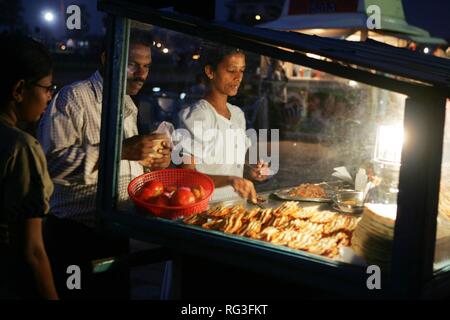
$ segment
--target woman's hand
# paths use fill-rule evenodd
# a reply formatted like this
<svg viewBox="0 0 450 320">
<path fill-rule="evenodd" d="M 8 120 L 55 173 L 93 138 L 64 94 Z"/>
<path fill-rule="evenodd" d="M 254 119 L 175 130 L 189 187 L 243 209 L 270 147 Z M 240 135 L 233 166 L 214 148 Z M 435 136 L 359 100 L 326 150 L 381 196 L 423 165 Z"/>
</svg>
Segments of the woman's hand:
<svg viewBox="0 0 450 320">
<path fill-rule="evenodd" d="M 257 202 L 257 196 L 256 191 L 252 182 L 249 180 L 242 178 L 233 176 L 229 178 L 230 180 L 230 184 L 239 195 L 246 200 L 249 199 L 254 203 L 256 204 Z"/>
<path fill-rule="evenodd" d="M 267 163 L 262 160 L 261 160 L 255 165 L 257 166 L 249 166 L 250 170 L 249 171 L 249 177 L 254 181 L 256 181 L 261 182 L 266 180 L 270 177 L 269 172 L 269 167 Z"/>
</svg>

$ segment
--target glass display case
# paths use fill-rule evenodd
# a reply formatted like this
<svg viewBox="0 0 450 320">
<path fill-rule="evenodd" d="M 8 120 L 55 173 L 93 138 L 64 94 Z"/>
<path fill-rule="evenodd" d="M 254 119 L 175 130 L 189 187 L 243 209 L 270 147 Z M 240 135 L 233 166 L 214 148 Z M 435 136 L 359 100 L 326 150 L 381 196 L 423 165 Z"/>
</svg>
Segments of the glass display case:
<svg viewBox="0 0 450 320">
<path fill-rule="evenodd" d="M 447 208 L 447 125 L 445 104 L 449 91 L 450 63 L 372 42 L 364 44 L 207 21 L 173 12 L 158 10 L 141 2 L 99 1 L 99 8 L 108 13 L 108 49 L 103 106 L 98 201 L 102 222 L 137 239 L 158 243 L 175 251 L 179 257 L 192 256 L 247 272 L 251 271 L 298 286 L 304 285 L 337 294 L 373 296 L 409 297 L 446 295 L 448 287 L 450 220 Z M 224 46 L 240 48 L 245 55 L 245 72 L 238 93 L 228 101 L 239 107 L 245 115 L 247 135 L 254 137 L 253 144 L 270 166 L 272 178 L 255 185 L 262 201 L 258 206 L 234 197 L 211 203 L 208 212 L 182 219 L 170 220 L 159 218 L 136 208 L 128 196 L 126 187 L 130 181 L 121 177 L 121 141 L 128 134 L 123 131 L 126 99 L 132 99 L 138 108 L 137 122 L 140 134 L 147 134 L 161 129 L 161 122 L 170 133 L 175 147 L 181 138 L 177 133 L 180 123 L 179 114 L 204 95 L 203 59 L 206 48 Z M 126 72 L 135 66 L 129 60 L 132 34 L 137 31 L 152 35 L 150 74 L 136 93 L 129 95 L 130 80 Z M 346 211 L 337 200 L 340 191 L 351 189 L 361 194 L 361 205 L 356 210 Z M 380 266 L 382 287 L 378 291 L 368 287 L 369 266 Z M 306 69 L 310 78 L 307 84 L 295 78 Z M 187 258 L 181 266 L 198 278 Z"/>
<path fill-rule="evenodd" d="M 450 181 L 450 157 L 449 153 L 450 149 L 450 117 L 446 117 L 445 122 L 442 160 L 441 171 L 441 177 L 438 208 L 438 210 L 436 240 L 436 245 L 434 261 L 435 263 L 434 267 L 436 271 L 443 271 L 447 269 L 449 265 L 450 251 L 450 210 L 448 206 L 450 187 L 449 183 Z M 446 107 L 446 115 L 448 115 L 450 110 L 450 100 L 447 100 Z"/>
</svg>

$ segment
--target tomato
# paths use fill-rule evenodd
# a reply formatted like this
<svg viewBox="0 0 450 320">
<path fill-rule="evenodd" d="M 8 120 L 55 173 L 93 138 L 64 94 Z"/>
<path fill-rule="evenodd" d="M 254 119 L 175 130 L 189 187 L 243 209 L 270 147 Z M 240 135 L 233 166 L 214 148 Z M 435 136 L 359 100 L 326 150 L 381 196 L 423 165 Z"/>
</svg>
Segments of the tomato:
<svg viewBox="0 0 450 320">
<path fill-rule="evenodd" d="M 189 188 L 180 188 L 172 195 L 171 200 L 171 205 L 176 206 L 184 206 L 195 203 L 196 200 L 194 195 L 190 190 Z"/>
<path fill-rule="evenodd" d="M 161 181 L 153 180 L 144 184 L 143 189 L 144 190 L 148 190 L 147 192 L 151 197 L 155 197 L 163 193 L 164 191 L 164 187 Z"/>
<path fill-rule="evenodd" d="M 191 188 L 192 192 L 194 195 L 197 202 L 201 200 L 205 197 L 205 192 L 204 188 L 200 185 L 196 185 L 198 186 L 194 186 Z"/>
<path fill-rule="evenodd" d="M 170 199 L 166 194 L 162 194 L 158 196 L 153 198 L 154 200 L 153 199 L 152 203 L 159 206 L 169 206 L 170 204 Z"/>
<path fill-rule="evenodd" d="M 139 194 L 139 198 L 143 201 L 147 201 L 151 200 L 154 196 L 154 191 L 148 188 L 143 188 Z"/>
<path fill-rule="evenodd" d="M 177 186 L 173 185 L 170 185 L 165 188 L 165 192 L 172 193 L 176 191 L 177 190 Z"/>
</svg>

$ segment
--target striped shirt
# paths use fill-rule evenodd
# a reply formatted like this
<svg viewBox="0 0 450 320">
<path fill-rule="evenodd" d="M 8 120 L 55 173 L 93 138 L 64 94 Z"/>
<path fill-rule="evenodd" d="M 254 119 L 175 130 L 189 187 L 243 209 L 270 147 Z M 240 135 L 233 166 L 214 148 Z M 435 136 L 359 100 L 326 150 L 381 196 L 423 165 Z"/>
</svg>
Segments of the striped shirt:
<svg viewBox="0 0 450 320">
<path fill-rule="evenodd" d="M 103 82 L 100 74 L 97 70 L 89 79 L 66 86 L 54 97 L 43 116 L 38 129 L 38 138 L 41 143 L 47 159 L 49 172 L 55 185 L 55 190 L 50 200 L 51 212 L 58 217 L 73 219 L 91 226 L 94 222 L 96 209 L 96 197 L 98 177 L 98 171 L 95 167 L 99 156 L 100 132 Z M 127 185 L 135 177 L 143 173 L 143 168 L 138 162 L 134 161 L 121 160 L 119 175 L 119 200 L 118 205 L 126 205 L 129 200 L 127 193 Z M 137 135 L 137 109 L 130 96 L 126 95 L 124 99 L 123 117 L 124 139 Z"/>
</svg>

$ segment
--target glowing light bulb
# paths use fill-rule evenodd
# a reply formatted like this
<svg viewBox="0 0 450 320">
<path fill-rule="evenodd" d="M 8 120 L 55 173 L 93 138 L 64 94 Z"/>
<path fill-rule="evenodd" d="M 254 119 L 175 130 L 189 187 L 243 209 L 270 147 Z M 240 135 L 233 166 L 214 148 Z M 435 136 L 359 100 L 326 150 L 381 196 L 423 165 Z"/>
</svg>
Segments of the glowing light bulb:
<svg viewBox="0 0 450 320">
<path fill-rule="evenodd" d="M 55 17 L 53 13 L 49 11 L 45 11 L 43 16 L 45 21 L 50 22 L 54 21 Z"/>
</svg>

